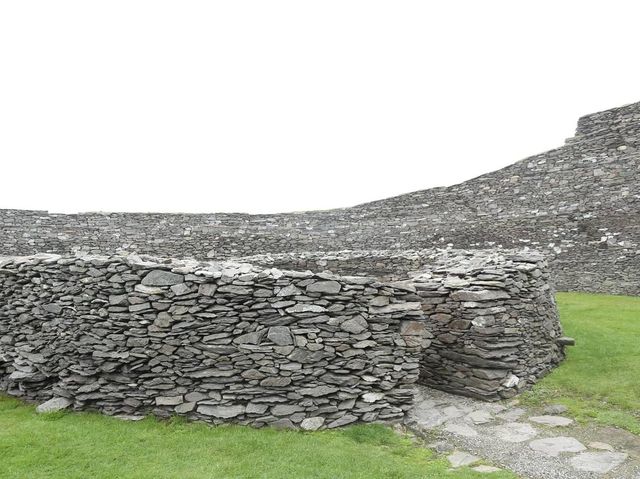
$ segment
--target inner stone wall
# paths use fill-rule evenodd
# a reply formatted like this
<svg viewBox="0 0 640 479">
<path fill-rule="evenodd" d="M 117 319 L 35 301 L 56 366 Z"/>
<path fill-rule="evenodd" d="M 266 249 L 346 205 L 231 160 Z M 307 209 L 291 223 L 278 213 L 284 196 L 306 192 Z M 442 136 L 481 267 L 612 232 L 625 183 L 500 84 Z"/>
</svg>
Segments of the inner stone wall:
<svg viewBox="0 0 640 479">
<path fill-rule="evenodd" d="M 418 377 L 421 352 L 429 344 L 419 303 L 408 301 L 408 291 L 368 278 L 266 269 L 238 263 L 209 263 L 130 257 L 61 257 L 53 254 L 0 260 L 0 391 L 38 402 L 54 397 L 67 399 L 75 409 L 95 409 L 111 415 L 178 415 L 214 423 L 228 422 L 312 429 L 341 426 L 357 421 L 391 421 L 401 419 L 413 401 L 412 385 Z"/>
<path fill-rule="evenodd" d="M 115 253 L 120 250 L 166 256 L 222 259 L 247 255 L 312 251 L 365 250 L 414 250 L 449 246 L 460 249 L 517 248 L 529 247 L 543 252 L 549 261 L 552 281 L 557 289 L 640 295 L 640 178 L 640 102 L 631 105 L 585 116 L 579 120 L 576 135 L 559 148 L 525 159 L 505 168 L 450 187 L 429 189 L 344 209 L 268 215 L 222 214 L 159 214 L 91 213 L 72 215 L 50 214 L 43 211 L 0 210 L 0 254 L 11 255 L 44 252 L 67 253 L 79 250 L 96 254 Z"/>
</svg>

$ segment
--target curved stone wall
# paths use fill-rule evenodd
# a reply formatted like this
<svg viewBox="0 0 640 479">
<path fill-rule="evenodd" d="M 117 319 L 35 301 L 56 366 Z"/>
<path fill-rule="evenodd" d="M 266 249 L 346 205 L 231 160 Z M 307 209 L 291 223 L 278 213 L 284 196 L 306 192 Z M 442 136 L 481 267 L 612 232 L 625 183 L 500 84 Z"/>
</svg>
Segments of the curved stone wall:
<svg viewBox="0 0 640 479">
<path fill-rule="evenodd" d="M 313 429 L 338 426 L 357 421 L 390 421 L 402 418 L 412 401 L 412 385 L 417 379 L 421 351 L 429 344 L 419 303 L 407 301 L 408 292 L 369 278 L 264 269 L 241 263 L 208 263 L 129 257 L 67 257 L 40 255 L 34 257 L 10 258 L 0 262 L 0 389 L 19 397 L 41 401 L 52 397 L 65 398 L 77 409 L 96 409 L 111 415 L 179 415 L 215 423 L 231 421 L 246 424 Z"/>
<path fill-rule="evenodd" d="M 72 215 L 49 214 L 42 211 L 0 210 L 0 254 L 67 253 L 79 250 L 101 254 L 122 250 L 166 256 L 222 259 L 247 255 L 312 251 L 363 250 L 417 250 L 434 247 L 447 247 L 469 249 L 530 247 L 542 251 L 549 260 L 552 280 L 558 289 L 640 295 L 640 171 L 640 103 L 581 117 L 576 135 L 559 148 L 525 159 L 505 168 L 450 187 L 425 190 L 345 209 L 268 215 L 224 214 L 160 214 L 92 213 Z"/>
<path fill-rule="evenodd" d="M 561 331 L 544 261 L 536 252 L 463 252 L 435 251 L 394 252 L 288 255 L 252 259 L 259 267 L 245 262 L 203 263 L 191 260 L 161 260 L 133 255 L 108 257 L 61 257 L 53 254 L 0 260 L 0 389 L 17 396 L 40 401 L 55 397 L 68 399 L 76 409 L 96 409 L 112 415 L 179 415 L 215 423 L 230 421 L 244 424 L 310 428 L 339 426 L 357 421 L 389 421 L 402 418 L 412 402 L 412 384 L 418 380 L 433 387 L 490 400 L 510 397 L 536 381 L 562 359 Z M 384 275 L 385 264 L 395 268 L 386 281 L 349 274 L 365 270 Z M 326 261 L 334 272 L 291 271 L 284 268 L 320 265 Z"/>
<path fill-rule="evenodd" d="M 553 289 L 549 285 L 548 265 L 539 253 L 532 251 L 494 251 L 419 250 L 415 251 L 346 251 L 326 253 L 298 253 L 250 256 L 242 260 L 265 266 L 328 271 L 341 274 L 350 274 L 359 271 L 392 281 L 399 281 L 413 294 L 412 299 L 420 302 L 432 345 L 422 356 L 420 382 L 439 389 L 489 400 L 511 397 L 530 386 L 547 373 L 564 358 L 562 330 L 558 318 Z"/>
</svg>

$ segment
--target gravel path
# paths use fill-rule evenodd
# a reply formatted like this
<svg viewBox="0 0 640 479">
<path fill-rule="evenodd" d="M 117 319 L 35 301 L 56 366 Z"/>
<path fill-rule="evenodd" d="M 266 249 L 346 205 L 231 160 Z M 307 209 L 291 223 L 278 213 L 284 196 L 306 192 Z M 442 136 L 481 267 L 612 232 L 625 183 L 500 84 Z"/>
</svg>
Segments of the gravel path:
<svg viewBox="0 0 640 479">
<path fill-rule="evenodd" d="M 640 479 L 640 437 L 616 428 L 577 424 L 568 417 L 560 406 L 543 411 L 528 410 L 518 404 L 518 400 L 499 403 L 488 403 L 418 386 L 415 405 L 405 421 L 406 426 L 427 439 L 433 448 L 449 457 L 452 467 L 470 466 L 490 477 L 492 469 L 498 467 L 510 470 L 525 478 L 534 479 Z M 493 467 L 478 465 L 479 461 L 490 463 Z"/>
</svg>

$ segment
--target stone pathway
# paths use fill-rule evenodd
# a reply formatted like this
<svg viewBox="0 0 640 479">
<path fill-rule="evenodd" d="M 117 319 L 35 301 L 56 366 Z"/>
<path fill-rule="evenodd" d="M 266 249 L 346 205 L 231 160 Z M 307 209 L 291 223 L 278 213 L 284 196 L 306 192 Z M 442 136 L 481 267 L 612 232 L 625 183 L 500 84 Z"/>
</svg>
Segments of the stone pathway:
<svg viewBox="0 0 640 479">
<path fill-rule="evenodd" d="M 525 478 L 532 479 L 640 479 L 640 437 L 616 428 L 579 425 L 566 415 L 563 406 L 552 406 L 543 411 L 530 411 L 518 405 L 517 400 L 500 403 L 488 403 L 418 386 L 415 406 L 406 419 L 406 425 L 427 440 L 432 448 L 448 457 L 453 468 L 467 466 L 490 477 L 492 472 L 502 469 L 508 469 Z"/>
</svg>

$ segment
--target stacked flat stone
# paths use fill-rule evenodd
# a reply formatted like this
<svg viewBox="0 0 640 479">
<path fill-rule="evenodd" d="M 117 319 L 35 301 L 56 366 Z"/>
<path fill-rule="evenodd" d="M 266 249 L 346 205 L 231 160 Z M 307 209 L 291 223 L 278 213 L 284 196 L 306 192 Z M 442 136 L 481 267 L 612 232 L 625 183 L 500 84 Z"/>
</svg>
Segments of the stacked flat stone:
<svg viewBox="0 0 640 479">
<path fill-rule="evenodd" d="M 564 343 L 553 291 L 549 284 L 548 265 L 540 253 L 533 251 L 484 250 L 468 251 L 431 249 L 414 251 L 353 251 L 296 253 L 250 256 L 242 260 L 270 267 L 308 269 L 326 269 L 341 275 L 360 271 L 393 281 L 400 281 L 411 295 L 410 300 L 420 302 L 430 336 L 431 346 L 425 351 L 421 366 L 420 382 L 435 388 L 488 400 L 508 398 L 529 387 L 564 359 Z"/>
<path fill-rule="evenodd" d="M 426 350 L 421 365 L 421 383 L 443 390 L 487 400 L 496 400 L 512 397 L 535 383 L 564 359 L 564 340 L 555 302 L 554 291 L 550 288 L 547 264 L 540 254 L 533 252 L 480 254 L 462 253 L 448 257 L 438 256 L 439 266 L 433 264 L 429 272 L 412 278 L 411 282 L 420 298 L 428 329 L 433 337 L 430 348 Z"/>
<path fill-rule="evenodd" d="M 152 414 L 162 417 L 177 415 L 217 424 L 225 422 L 311 429 L 331 428 L 359 421 L 393 421 L 402 419 L 413 400 L 412 384 L 418 379 L 420 354 L 429 343 L 421 309 L 407 289 L 368 278 L 286 271 L 231 262 L 215 263 L 155 259 L 143 256 L 80 257 L 49 255 L 6 258 L 0 261 L 0 390 L 28 400 L 41 401 L 65 397 L 75 409 L 95 409 L 111 415 L 134 416 Z"/>
</svg>

